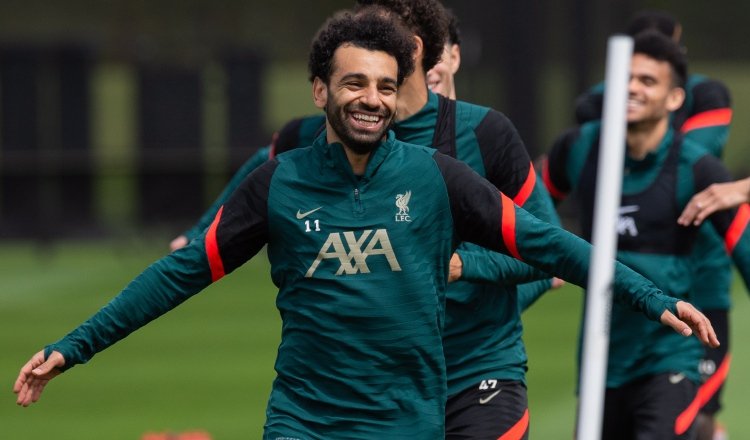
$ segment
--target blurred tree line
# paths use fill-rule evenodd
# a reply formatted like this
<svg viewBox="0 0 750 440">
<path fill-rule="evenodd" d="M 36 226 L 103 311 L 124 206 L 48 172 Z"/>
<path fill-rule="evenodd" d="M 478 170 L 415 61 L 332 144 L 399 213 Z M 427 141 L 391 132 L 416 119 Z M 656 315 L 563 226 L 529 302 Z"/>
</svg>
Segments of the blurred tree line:
<svg viewBox="0 0 750 440">
<path fill-rule="evenodd" d="M 352 0 L 281 1 L 235 0 L 134 1 L 112 0 L 6 0 L 0 3 L 0 237 L 54 237 L 62 233 L 90 234 L 94 231 L 161 224 L 176 230 L 189 224 L 218 193 L 228 176 L 287 119 L 313 112 L 305 69 L 307 49 L 314 32 L 333 11 L 351 6 Z M 533 156 L 543 153 L 557 134 L 572 122 L 572 102 L 576 95 L 602 78 L 607 36 L 622 30 L 630 15 L 642 8 L 669 10 L 684 24 L 683 37 L 693 69 L 725 80 L 734 94 L 735 120 L 727 155 L 743 159 L 750 135 L 740 122 L 750 111 L 750 87 L 745 85 L 750 47 L 743 31 L 750 4 L 739 0 L 716 2 L 596 0 L 444 0 L 461 20 L 463 62 L 457 80 L 459 98 L 498 108 L 513 119 Z M 748 173 L 742 160 L 729 160 L 738 175 Z"/>
</svg>

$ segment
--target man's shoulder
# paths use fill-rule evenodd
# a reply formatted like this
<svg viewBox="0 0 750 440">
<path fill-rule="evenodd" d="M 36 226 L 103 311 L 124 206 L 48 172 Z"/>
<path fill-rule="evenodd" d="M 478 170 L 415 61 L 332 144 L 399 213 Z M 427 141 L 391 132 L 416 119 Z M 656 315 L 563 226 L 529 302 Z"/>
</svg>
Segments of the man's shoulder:
<svg viewBox="0 0 750 440">
<path fill-rule="evenodd" d="M 490 114 L 493 113 L 493 118 L 503 114 L 489 107 L 465 101 L 456 100 L 456 111 L 457 121 L 462 121 L 473 125 L 477 125 Z"/>
<path fill-rule="evenodd" d="M 558 136 L 557 141 L 558 144 L 564 144 L 568 145 L 568 148 L 584 148 L 589 149 L 590 147 L 598 142 L 601 131 L 601 120 L 593 120 L 579 125 L 572 126 L 567 128 Z"/>
<path fill-rule="evenodd" d="M 688 95 L 688 101 L 693 100 L 700 104 L 705 105 L 706 102 L 713 103 L 717 106 L 730 106 L 731 94 L 727 85 L 720 80 L 701 74 L 691 74 L 688 78 L 685 88 Z M 696 110 L 704 110 L 700 108 Z"/>
<path fill-rule="evenodd" d="M 706 156 L 713 156 L 709 150 L 696 140 L 680 136 L 679 141 L 681 143 L 680 150 L 680 156 L 683 162 L 693 164 L 704 158 Z"/>
<path fill-rule="evenodd" d="M 287 122 L 277 133 L 274 140 L 273 145 L 275 153 L 278 154 L 300 147 L 305 147 L 311 145 L 317 136 L 325 126 L 325 115 L 311 115 L 295 118 Z"/>
<path fill-rule="evenodd" d="M 414 144 L 407 142 L 394 138 L 393 141 L 391 150 L 394 152 L 398 152 L 407 156 L 413 156 L 419 158 L 426 157 L 430 157 L 434 155 L 437 151 L 436 149 L 431 147 L 420 145 Z"/>
<path fill-rule="evenodd" d="M 583 137 L 592 138 L 598 137 L 601 131 L 602 124 L 601 120 L 593 120 L 580 125 L 578 130 L 579 134 L 579 137 Z"/>
</svg>

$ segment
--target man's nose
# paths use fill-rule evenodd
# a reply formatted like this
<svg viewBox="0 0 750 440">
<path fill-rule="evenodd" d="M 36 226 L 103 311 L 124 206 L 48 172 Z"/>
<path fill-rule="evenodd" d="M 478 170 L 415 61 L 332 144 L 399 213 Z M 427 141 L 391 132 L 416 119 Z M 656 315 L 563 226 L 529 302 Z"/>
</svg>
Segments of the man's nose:
<svg viewBox="0 0 750 440">
<path fill-rule="evenodd" d="M 376 87 L 369 87 L 365 89 L 364 88 L 362 97 L 360 99 L 363 104 L 369 107 L 378 107 L 380 100 L 379 93 Z"/>
</svg>

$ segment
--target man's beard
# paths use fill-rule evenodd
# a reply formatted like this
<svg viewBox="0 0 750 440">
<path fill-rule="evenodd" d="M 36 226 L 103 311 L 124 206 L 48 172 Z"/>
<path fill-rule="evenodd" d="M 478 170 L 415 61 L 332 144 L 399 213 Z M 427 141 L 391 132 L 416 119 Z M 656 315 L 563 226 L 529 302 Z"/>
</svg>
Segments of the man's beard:
<svg viewBox="0 0 750 440">
<path fill-rule="evenodd" d="M 343 144 L 357 154 L 368 154 L 377 148 L 380 144 L 385 134 L 390 128 L 393 122 L 392 115 L 389 109 L 385 107 L 378 112 L 378 116 L 384 121 L 386 121 L 378 132 L 358 132 L 349 125 L 344 122 L 347 118 L 347 115 L 357 111 L 367 114 L 371 113 L 373 109 L 367 109 L 360 104 L 349 104 L 342 107 L 329 103 L 325 109 L 328 120 L 332 128 L 336 133 Z"/>
</svg>

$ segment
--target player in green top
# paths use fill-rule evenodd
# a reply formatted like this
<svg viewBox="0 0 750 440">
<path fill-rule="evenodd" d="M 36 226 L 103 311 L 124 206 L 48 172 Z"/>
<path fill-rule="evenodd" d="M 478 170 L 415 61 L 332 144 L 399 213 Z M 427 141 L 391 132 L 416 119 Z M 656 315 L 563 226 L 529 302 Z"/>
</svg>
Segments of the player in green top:
<svg viewBox="0 0 750 440">
<path fill-rule="evenodd" d="M 507 432 L 527 432 L 529 418 L 525 377 L 527 358 L 522 338 L 522 324 L 518 310 L 516 290 L 529 287 L 520 283 L 542 277 L 543 291 L 549 286 L 548 276 L 503 255 L 490 252 L 470 244 L 462 244 L 451 260 L 451 280 L 462 279 L 447 288 L 446 325 L 443 339 L 448 371 L 447 438 L 486 436 L 499 437 Z M 519 205 L 545 221 L 556 221 L 554 209 L 545 188 L 536 181 L 531 162 L 519 135 L 506 117 L 494 110 L 460 101 L 449 100 L 428 92 L 427 86 L 447 97 L 455 96 L 452 77 L 458 67 L 460 56 L 457 20 L 445 12 L 440 3 L 434 0 L 363 2 L 376 3 L 406 20 L 415 37 L 422 41 L 424 49 L 417 58 L 417 70 L 406 78 L 406 85 L 399 93 L 400 108 L 394 128 L 397 139 L 415 144 L 432 146 L 467 163 L 479 174 L 486 177 Z M 204 230 L 231 192 L 261 162 L 259 154 L 269 156 L 312 143 L 326 122 L 323 115 L 296 119 L 285 126 L 275 137 L 272 149 L 267 149 L 250 159 L 232 179 L 228 187 L 202 218 L 186 235 L 190 236 Z"/>
<path fill-rule="evenodd" d="M 326 23 L 312 45 L 310 60 L 315 104 L 327 112 L 326 130 L 311 147 L 280 155 L 255 170 L 228 200 L 204 235 L 153 264 L 94 316 L 58 342 L 37 353 L 22 368 L 14 385 L 18 403 L 26 406 L 38 400 L 47 382 L 68 368 L 81 363 L 166 312 L 244 263 L 267 243 L 272 276 L 279 289 L 277 300 L 282 319 L 282 337 L 275 368 L 278 374 L 269 399 L 264 439 L 434 439 L 443 437 L 446 390 L 445 361 L 441 341 L 447 268 L 453 244 L 465 239 L 507 254 L 584 285 L 591 249 L 586 242 L 527 213 L 465 165 L 432 149 L 403 143 L 387 130 L 395 112 L 398 87 L 411 68 L 412 38 L 379 10 L 365 10 L 356 14 L 342 13 Z M 641 276 L 618 262 L 615 283 L 616 299 L 688 336 L 693 330 L 704 343 L 718 345 L 709 321 L 690 304 L 666 296 Z"/>
<path fill-rule="evenodd" d="M 696 403 L 701 409 L 698 419 L 698 440 L 712 440 L 714 436 L 714 419 L 721 406 L 720 397 L 730 366 L 730 343 L 729 320 L 731 276 L 731 262 L 725 251 L 723 241 L 711 225 L 701 227 L 692 253 L 694 302 L 711 320 L 723 343 L 717 349 L 707 348 L 700 368 L 703 384 L 696 398 Z M 716 157 L 721 158 L 728 138 L 732 114 L 729 89 L 721 81 L 702 75 L 693 73 L 688 75 L 684 88 L 685 98 L 682 105 L 670 115 L 671 124 L 683 137 L 700 145 Z M 681 45 L 682 25 L 672 14 L 656 10 L 644 10 L 637 13 L 628 23 L 627 33 L 632 36 L 649 29 L 656 30 Z M 576 115 L 579 122 L 583 122 L 598 119 L 601 112 L 602 84 L 577 99 Z"/>
<path fill-rule="evenodd" d="M 676 298 L 694 299 L 694 273 L 690 254 L 699 230 L 678 225 L 677 218 L 690 197 L 712 183 L 728 179 L 728 172 L 711 153 L 677 133 L 671 125 L 671 113 L 682 106 L 685 95 L 686 62 L 683 53 L 675 42 L 657 31 L 646 31 L 636 36 L 632 60 L 627 113 L 627 152 L 618 225 L 618 257 Z M 699 364 L 703 351 L 701 347 L 686 340 L 677 339 L 615 304 L 612 313 L 603 439 L 686 439 L 694 436 L 693 424 L 699 409 Z M 554 197 L 561 199 L 573 191 L 581 202 L 579 214 L 585 239 L 591 235 L 600 128 L 600 121 L 593 121 L 570 130 L 558 139 L 550 152 L 543 179 Z M 726 240 L 727 248 L 746 280 L 750 280 L 750 234 L 746 230 L 747 218 L 727 212 L 712 218 L 712 224 Z"/>
</svg>

